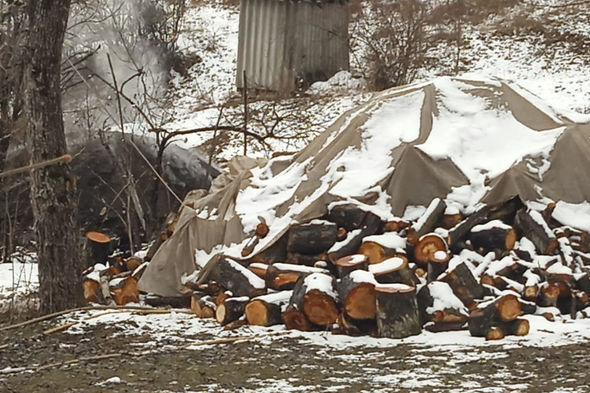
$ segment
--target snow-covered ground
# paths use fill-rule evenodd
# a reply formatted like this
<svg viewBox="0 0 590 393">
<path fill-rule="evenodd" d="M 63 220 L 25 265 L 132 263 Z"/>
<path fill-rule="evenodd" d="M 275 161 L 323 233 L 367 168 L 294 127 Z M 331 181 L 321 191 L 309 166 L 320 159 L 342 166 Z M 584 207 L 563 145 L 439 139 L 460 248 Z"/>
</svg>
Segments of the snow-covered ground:
<svg viewBox="0 0 590 393">
<path fill-rule="evenodd" d="M 0 263 L 0 316 L 10 310 L 12 303 L 19 307 L 30 298 L 32 294 L 36 293 L 39 285 L 38 276 L 38 265 L 34 254 L 15 254 L 12 259 L 12 263 Z"/>
<path fill-rule="evenodd" d="M 518 84 L 537 95 L 560 112 L 571 110 L 588 113 L 590 109 L 590 80 L 587 76 L 590 60 L 589 53 L 575 49 L 577 44 L 560 41 L 551 42 L 533 31 L 525 30 L 512 35 L 497 33 L 503 29 L 510 30 L 517 19 L 525 14 L 531 21 L 546 21 L 547 26 L 565 37 L 574 36 L 590 43 L 590 23 L 587 18 L 587 4 L 576 7 L 551 7 L 565 2 L 542 0 L 516 8 L 508 15 L 493 16 L 480 25 L 466 29 L 461 57 L 462 68 L 469 74 L 475 73 L 484 77 L 498 77 Z M 183 32 L 179 38 L 179 46 L 185 53 L 201 58 L 184 77 L 177 75 L 173 78 L 168 97 L 175 119 L 166 128 L 173 130 L 189 129 L 216 125 L 222 108 L 221 124 L 241 125 L 240 99 L 235 90 L 236 59 L 239 9 L 225 7 L 214 1 L 200 2 L 188 10 L 183 22 Z M 250 144 L 249 155 L 269 156 L 275 151 L 297 151 L 346 111 L 365 101 L 371 96 L 361 79 L 345 73 L 334 76 L 329 83 L 319 82 L 302 97 L 284 100 L 274 104 L 265 100 L 252 103 L 250 112 L 277 110 L 283 119 L 274 131 L 277 136 L 288 136 L 288 139 L 269 138 L 267 146 Z M 201 133 L 185 137 L 179 142 L 186 146 L 197 146 L 212 138 L 213 133 Z M 218 159 L 225 160 L 242 153 L 241 137 L 218 154 Z M 424 71 L 420 75 L 421 81 L 448 73 L 448 66 Z M 265 134 L 264 122 L 252 119 L 249 125 L 250 130 Z M 362 75 L 362 70 L 352 70 L 354 75 Z M 274 124 L 267 116 L 266 127 Z"/>
</svg>

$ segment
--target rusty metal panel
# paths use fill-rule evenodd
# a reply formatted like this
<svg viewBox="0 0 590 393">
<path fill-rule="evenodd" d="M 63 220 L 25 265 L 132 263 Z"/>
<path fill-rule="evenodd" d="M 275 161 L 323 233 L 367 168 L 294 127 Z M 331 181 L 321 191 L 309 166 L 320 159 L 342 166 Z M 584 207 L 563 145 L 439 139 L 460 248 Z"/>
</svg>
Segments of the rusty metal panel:
<svg viewBox="0 0 590 393">
<path fill-rule="evenodd" d="M 348 12 L 346 3 L 334 2 L 315 3 L 303 1 L 255 0 L 241 0 L 240 25 L 236 83 L 239 88 L 243 88 L 243 71 L 246 71 L 248 88 L 276 91 L 286 93 L 294 90 L 300 84 L 306 86 L 318 80 L 327 79 L 339 70 L 348 69 Z"/>
</svg>

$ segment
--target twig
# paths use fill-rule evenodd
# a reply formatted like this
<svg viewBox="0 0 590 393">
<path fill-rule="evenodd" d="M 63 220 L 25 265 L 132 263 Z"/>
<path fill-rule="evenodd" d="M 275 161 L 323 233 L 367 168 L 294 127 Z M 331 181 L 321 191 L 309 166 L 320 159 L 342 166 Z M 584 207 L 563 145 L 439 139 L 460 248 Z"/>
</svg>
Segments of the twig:
<svg viewBox="0 0 590 393">
<path fill-rule="evenodd" d="M 72 158 L 70 154 L 65 154 L 61 156 L 53 159 L 52 159 L 33 164 L 22 167 L 11 169 L 0 173 L 0 178 L 2 178 L 17 174 L 28 171 L 42 168 L 48 166 L 60 163 L 69 163 Z"/>
<path fill-rule="evenodd" d="M 61 311 L 39 317 L 26 321 L 11 325 L 0 327 L 0 331 L 10 330 L 21 327 L 31 324 L 51 319 L 65 314 L 82 311 L 97 310 L 119 309 L 122 310 L 155 310 L 152 308 L 137 306 L 85 306 Z"/>
</svg>

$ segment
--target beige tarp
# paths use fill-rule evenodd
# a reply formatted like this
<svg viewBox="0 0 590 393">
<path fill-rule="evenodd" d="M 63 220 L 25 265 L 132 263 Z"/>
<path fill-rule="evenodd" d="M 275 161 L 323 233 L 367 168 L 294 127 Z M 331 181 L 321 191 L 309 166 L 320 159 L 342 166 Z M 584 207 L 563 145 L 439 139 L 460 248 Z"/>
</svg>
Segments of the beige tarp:
<svg viewBox="0 0 590 393">
<path fill-rule="evenodd" d="M 408 205 L 427 205 L 434 197 L 445 198 L 457 187 L 470 184 L 471 180 L 453 157 L 431 157 L 421 145 L 428 141 L 434 129 L 439 126 L 444 115 L 446 121 L 456 116 L 457 124 L 464 124 L 466 119 L 481 119 L 477 110 L 469 106 L 469 96 L 491 115 L 484 118 L 490 124 L 472 124 L 485 133 L 501 133 L 506 123 L 495 123 L 496 119 L 513 119 L 518 129 L 525 128 L 535 133 L 560 133 L 550 149 L 518 159 L 511 167 L 486 182 L 489 188 L 481 200 L 486 203 L 497 203 L 518 195 L 524 200 L 536 200 L 542 197 L 574 203 L 590 200 L 590 124 L 577 124 L 545 107 L 536 105 L 531 98 L 499 81 L 479 81 L 448 78 L 442 80 L 390 90 L 378 94 L 367 103 L 346 113 L 298 154 L 288 159 L 273 160 L 253 178 L 250 170 L 243 171 L 224 187 L 194 202 L 194 208 L 184 207 L 175 233 L 157 252 L 139 283 L 140 290 L 166 296 L 177 295 L 183 291 L 181 277 L 195 271 L 195 250 L 211 252 L 215 246 L 239 244 L 252 235 L 244 232 L 244 212 L 249 206 L 236 206 L 236 202 L 243 203 L 244 190 L 255 190 L 265 197 L 274 195 L 265 184 L 268 179 L 292 179 L 287 174 L 303 168 L 300 180 L 282 201 L 268 208 L 277 219 L 271 227 L 271 234 L 256 248 L 255 254 L 269 246 L 287 231 L 290 225 L 325 216 L 330 203 L 346 200 L 370 208 L 383 203 L 383 191 L 387 196 L 388 213 L 400 218 Z M 419 125 L 411 140 L 398 143 L 378 157 L 374 157 L 375 143 L 369 150 L 370 138 L 375 138 L 375 130 L 367 131 L 369 122 L 376 114 L 385 111 L 386 105 L 396 105 L 417 97 L 422 101 L 418 108 L 389 113 L 392 123 L 399 117 L 415 114 Z M 376 188 L 368 188 L 364 194 L 344 198 L 336 192 L 339 171 L 351 168 L 334 168 L 335 163 L 345 155 L 353 153 L 370 164 L 374 161 L 376 169 L 385 161 L 389 163 L 390 171 L 375 182 Z M 526 141 L 503 137 L 508 150 L 513 143 L 526 145 Z M 456 134 L 457 140 L 463 141 L 463 134 Z"/>
</svg>

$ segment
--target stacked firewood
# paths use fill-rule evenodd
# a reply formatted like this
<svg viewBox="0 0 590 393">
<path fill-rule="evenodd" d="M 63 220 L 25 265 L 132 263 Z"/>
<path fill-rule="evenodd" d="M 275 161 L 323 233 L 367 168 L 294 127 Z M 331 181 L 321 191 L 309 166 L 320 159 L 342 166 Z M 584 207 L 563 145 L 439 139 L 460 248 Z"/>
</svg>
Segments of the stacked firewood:
<svg viewBox="0 0 590 393">
<path fill-rule="evenodd" d="M 542 211 L 531 210 L 516 197 L 497 206 L 485 205 L 466 217 L 439 199 L 433 200 L 420 218 L 414 221 L 384 221 L 374 214 L 349 204 L 335 205 L 323 219 L 295 226 L 269 248 L 251 256 L 255 244 L 268 233 L 268 227 L 262 221 L 241 256 L 249 259 L 237 261 L 219 255 L 207 271 L 185 285 L 192 290 L 191 308 L 198 317 L 216 319 L 219 323 L 231 327 L 246 324 L 266 326 L 284 324 L 288 329 L 311 330 L 331 330 L 335 333 L 397 338 L 418 334 L 424 329 L 434 332 L 467 329 L 475 336 L 500 339 L 507 335 L 527 335 L 530 320 L 520 317 L 524 314 L 540 314 L 551 320 L 561 313 L 574 317 L 586 316 L 590 291 L 589 269 L 584 265 L 590 261 L 590 235 L 559 223 L 552 216 L 553 204 Z"/>
</svg>

